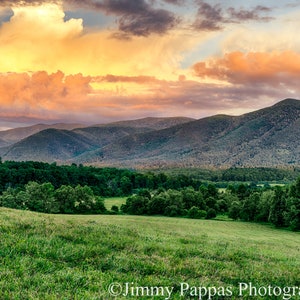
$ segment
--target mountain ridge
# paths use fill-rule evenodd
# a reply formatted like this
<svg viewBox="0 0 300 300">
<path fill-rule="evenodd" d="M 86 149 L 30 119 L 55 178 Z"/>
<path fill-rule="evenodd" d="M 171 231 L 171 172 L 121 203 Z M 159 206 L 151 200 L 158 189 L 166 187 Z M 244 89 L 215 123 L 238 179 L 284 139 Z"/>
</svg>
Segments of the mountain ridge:
<svg viewBox="0 0 300 300">
<path fill-rule="evenodd" d="M 57 161 L 68 163 L 79 163 L 103 166 L 110 166 L 143 168 L 175 166 L 180 167 L 234 167 L 263 166 L 272 167 L 277 166 L 288 167 L 300 165 L 300 144 L 298 140 L 300 135 L 300 101 L 295 99 L 285 99 L 271 106 L 238 116 L 217 115 L 196 120 L 187 118 L 183 118 L 173 126 L 173 120 L 144 118 L 137 120 L 123 121 L 83 128 L 72 129 L 70 134 L 65 133 L 65 140 L 61 142 L 61 132 L 56 132 L 53 137 L 45 135 L 35 147 L 43 154 L 35 155 L 38 160 Z M 26 160 L 33 157 L 30 153 L 32 152 L 33 139 L 39 139 L 39 136 L 32 135 L 0 152 L 3 159 Z M 50 144 L 56 145 L 57 149 L 54 155 L 46 149 Z M 142 127 L 149 122 L 154 126 Z"/>
</svg>

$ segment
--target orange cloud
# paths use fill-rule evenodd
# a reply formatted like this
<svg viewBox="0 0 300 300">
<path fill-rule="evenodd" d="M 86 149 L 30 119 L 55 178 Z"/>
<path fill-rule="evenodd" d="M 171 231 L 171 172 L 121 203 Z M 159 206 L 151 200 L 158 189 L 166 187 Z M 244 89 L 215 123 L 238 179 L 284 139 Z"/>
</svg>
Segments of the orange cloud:
<svg viewBox="0 0 300 300">
<path fill-rule="evenodd" d="M 75 106 L 82 106 L 88 94 L 91 90 L 89 77 L 85 77 L 80 74 L 66 76 L 60 71 L 49 75 L 46 71 L 41 71 L 32 74 L 31 76 L 26 73 L 9 73 L 0 75 L 0 94 L 1 116 L 11 116 L 15 117 L 24 116 L 35 118 L 43 117 L 47 119 L 55 118 L 61 109 L 64 113 L 67 110 L 72 111 Z"/>
<path fill-rule="evenodd" d="M 172 34 L 158 35 L 149 35 L 146 41 L 145 37 L 136 37 L 129 40 L 123 40 L 112 38 L 112 29 L 90 28 L 83 28 L 83 19 L 71 19 L 66 21 L 63 6 L 58 4 L 45 3 L 37 6 L 28 6 L 12 7 L 13 15 L 9 21 L 0 25 L 0 72 L 23 72 L 44 70 L 51 73 L 61 70 L 66 74 L 72 74 L 81 73 L 85 75 L 102 76 L 113 74 L 120 76 L 137 76 L 141 75 L 154 76 L 173 80 L 177 78 L 180 72 L 180 64 L 183 59 L 183 53 L 196 46 L 205 37 L 196 37 L 189 35 L 183 30 L 173 30 Z M 184 38 L 185 43 L 181 43 Z"/>
<path fill-rule="evenodd" d="M 295 52 L 289 51 L 267 53 L 259 52 L 253 52 L 245 53 L 237 51 L 237 52 L 228 53 L 222 58 L 217 58 L 211 59 L 205 62 L 199 62 L 194 65 L 193 68 L 195 75 L 203 78 L 207 77 L 209 78 L 227 81 L 233 83 L 267 83 L 272 84 L 287 83 L 296 78 L 295 77 L 300 75 L 300 54 Z"/>
<path fill-rule="evenodd" d="M 197 118 L 218 113 L 239 114 L 271 104 L 276 100 L 294 96 L 293 92 L 278 86 L 271 87 L 268 85 L 258 88 L 254 85 L 226 85 L 202 83 L 185 79 L 180 77 L 175 81 L 160 80 L 154 77 L 140 76 L 124 76 L 108 75 L 100 77 L 85 76 L 81 74 L 67 75 L 60 71 L 50 74 L 44 71 L 30 73 L 0 73 L 0 117 L 7 120 L 30 119 L 47 121 L 58 122 L 79 122 L 100 123 L 123 119 L 132 119 L 150 116 L 188 116 Z M 295 91 L 300 93 L 299 86 L 295 85 Z"/>
</svg>

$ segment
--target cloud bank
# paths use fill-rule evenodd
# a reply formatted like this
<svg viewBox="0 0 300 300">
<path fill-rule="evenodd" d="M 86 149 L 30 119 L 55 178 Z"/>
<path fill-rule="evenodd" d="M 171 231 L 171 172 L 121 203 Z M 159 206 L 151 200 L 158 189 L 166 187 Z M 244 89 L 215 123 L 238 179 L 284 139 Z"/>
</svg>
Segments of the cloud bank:
<svg viewBox="0 0 300 300">
<path fill-rule="evenodd" d="M 266 106 L 266 102 L 262 104 L 262 99 L 272 105 L 275 99 L 293 95 L 293 91 L 287 94 L 280 86 L 262 86 L 258 90 L 254 84 L 241 84 L 237 86 L 220 84 L 211 84 L 188 80 L 181 77 L 176 81 L 160 80 L 154 77 L 144 76 L 119 76 L 111 75 L 91 77 L 80 74 L 72 75 L 67 75 L 60 71 L 53 73 L 43 71 L 31 73 L 14 73 L 0 74 L 1 118 L 14 118 L 19 119 L 25 116 L 32 119 L 42 119 L 50 121 L 86 122 L 99 123 L 123 119 L 131 119 L 149 116 L 176 116 L 180 115 L 198 118 L 219 113 L 224 113 L 237 115 L 258 108 Z M 300 93 L 300 88 L 295 84 L 295 89 Z M 216 71 L 217 76 L 221 75 Z"/>
<path fill-rule="evenodd" d="M 228 53 L 222 58 L 211 59 L 205 62 L 198 62 L 193 67 L 196 75 L 200 77 L 209 77 L 215 79 L 226 81 L 236 84 L 269 84 L 273 86 L 275 85 L 282 84 L 292 85 L 293 81 L 300 75 L 300 54 L 295 52 L 290 51 L 266 53 L 262 52 L 253 52 L 245 53 L 238 51 L 234 52 Z"/>
<path fill-rule="evenodd" d="M 91 122 L 95 123 L 148 116 L 170 116 L 183 115 L 198 118 L 218 113 L 239 114 L 266 106 L 286 97 L 299 98 L 300 92 L 298 81 L 300 70 L 300 44 L 298 38 L 299 12 L 295 11 L 276 16 L 276 9 L 260 4 L 256 0 L 245 6 L 234 0 L 229 2 L 196 0 L 120 0 L 10 1 L 0 0 L 2 11 L 0 30 L 0 99 L 1 107 L 0 118 L 37 119 L 43 118 L 54 121 Z M 95 27 L 88 27 L 85 21 L 90 12 L 101 20 Z"/>
</svg>

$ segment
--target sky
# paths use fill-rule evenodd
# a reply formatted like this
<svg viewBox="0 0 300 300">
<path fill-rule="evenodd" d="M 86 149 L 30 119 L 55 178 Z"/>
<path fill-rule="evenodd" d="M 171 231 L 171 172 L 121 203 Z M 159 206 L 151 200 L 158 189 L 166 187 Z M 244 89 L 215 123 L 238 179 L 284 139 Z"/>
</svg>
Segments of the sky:
<svg viewBox="0 0 300 300">
<path fill-rule="evenodd" d="M 300 98 L 300 40 L 298 31 L 300 26 L 300 0 L 275 1 L 265 0 L 226 0 L 222 1 L 194 0 L 36 0 L 12 1 L 0 0 L 0 130 L 39 123 L 55 123 L 60 122 L 94 124 L 147 117 L 187 116 L 197 119 L 217 114 L 239 115 L 271 105 L 285 98 Z"/>
</svg>

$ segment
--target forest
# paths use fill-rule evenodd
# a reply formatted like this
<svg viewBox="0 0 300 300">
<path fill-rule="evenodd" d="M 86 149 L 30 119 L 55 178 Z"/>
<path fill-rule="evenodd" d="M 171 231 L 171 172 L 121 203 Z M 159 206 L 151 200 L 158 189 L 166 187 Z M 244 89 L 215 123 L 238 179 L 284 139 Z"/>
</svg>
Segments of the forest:
<svg viewBox="0 0 300 300">
<path fill-rule="evenodd" d="M 162 215 L 172 217 L 186 217 L 198 219 L 213 219 L 219 216 L 226 216 L 232 219 L 250 222 L 270 223 L 278 227 L 285 227 L 295 231 L 300 230 L 300 176 L 296 182 L 288 186 L 277 186 L 273 187 L 269 186 L 260 187 L 247 184 L 229 185 L 224 191 L 220 192 L 214 184 L 202 184 L 198 190 L 191 187 L 184 188 L 180 190 L 168 190 L 160 189 L 150 192 L 146 190 L 140 191 L 138 194 L 128 198 L 126 202 L 121 208 L 122 212 L 129 214 L 140 215 Z"/>
<path fill-rule="evenodd" d="M 87 166 L 49 164 L 38 162 L 19 162 L 8 161 L 0 163 L 0 206 L 48 213 L 79 214 L 120 213 L 138 215 L 160 215 L 172 217 L 180 217 L 212 219 L 221 215 L 237 220 L 256 222 L 265 222 L 273 224 L 277 227 L 286 227 L 293 230 L 300 230 L 300 177 L 296 180 L 291 180 L 297 174 L 297 170 L 286 170 L 261 168 L 257 169 L 230 169 L 222 171 L 203 171 L 187 173 L 140 172 L 133 170 L 110 168 L 99 168 Z M 120 207 L 108 212 L 104 205 L 103 198 L 112 196 L 124 196 L 128 197 L 125 204 Z M 290 179 L 290 184 L 271 186 L 268 182 L 276 180 L 281 181 Z M 217 176 L 223 180 L 220 182 L 214 182 Z"/>
</svg>

